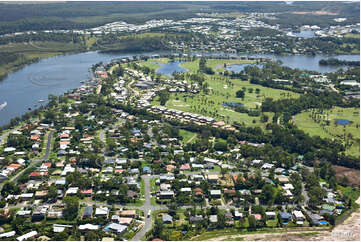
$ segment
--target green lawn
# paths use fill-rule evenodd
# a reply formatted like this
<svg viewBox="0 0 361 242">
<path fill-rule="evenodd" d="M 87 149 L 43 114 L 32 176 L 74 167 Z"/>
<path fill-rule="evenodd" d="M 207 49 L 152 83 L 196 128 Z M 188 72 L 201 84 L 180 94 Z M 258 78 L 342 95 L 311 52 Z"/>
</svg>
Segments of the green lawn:
<svg viewBox="0 0 361 242">
<path fill-rule="evenodd" d="M 356 201 L 360 196 L 360 190 L 359 188 L 345 187 L 338 185 L 338 189 L 341 190 L 342 194 L 345 196 L 351 197 L 352 201 Z"/>
<path fill-rule="evenodd" d="M 359 157 L 360 151 L 360 146 L 359 142 L 360 138 L 360 131 L 359 127 L 360 123 L 360 113 L 359 109 L 355 108 L 348 108 L 334 107 L 333 109 L 327 110 L 325 114 L 319 115 L 320 122 L 314 121 L 311 117 L 311 110 L 305 111 L 295 116 L 295 124 L 301 129 L 312 136 L 319 136 L 322 138 L 331 138 L 341 139 L 344 143 L 344 135 L 348 142 L 352 142 L 352 145 L 346 149 L 346 154 L 356 157 Z M 335 119 L 345 119 L 353 122 L 349 124 L 344 126 L 335 123 Z M 326 124 L 326 120 L 330 121 L 330 125 L 322 125 Z"/>
<path fill-rule="evenodd" d="M 299 94 L 287 91 L 276 89 L 274 89 L 252 84 L 247 81 L 233 80 L 232 79 L 233 87 L 229 87 L 225 80 L 221 79 L 219 75 L 215 75 L 216 79 L 215 80 L 209 76 L 207 77 L 207 81 L 211 90 L 208 95 L 207 95 L 202 92 L 198 94 L 179 93 L 171 94 L 170 98 L 166 104 L 166 107 L 183 111 L 201 114 L 202 115 L 213 117 L 218 120 L 222 120 L 231 122 L 235 121 L 243 123 L 249 126 L 259 126 L 263 127 L 266 125 L 260 125 L 260 117 L 252 117 L 245 113 L 239 113 L 230 108 L 224 107 L 222 102 L 239 102 L 250 108 L 260 107 L 263 100 L 268 97 L 275 99 L 275 100 L 290 97 L 295 98 L 299 97 Z M 246 89 L 253 88 L 253 93 L 246 92 L 244 100 L 236 97 L 235 92 L 242 89 L 244 86 Z M 155 98 L 152 103 L 154 105 L 160 105 L 158 98 Z M 273 114 L 267 113 L 269 120 L 272 120 Z M 256 88 L 260 90 L 259 94 L 254 93 Z"/>
<path fill-rule="evenodd" d="M 188 142 L 194 135 L 198 135 L 195 133 L 187 130 L 181 129 L 179 129 L 179 133 L 182 138 L 184 143 L 188 143 Z M 194 138 L 189 142 L 193 143 L 196 139 Z"/>
<path fill-rule="evenodd" d="M 277 227 L 278 223 L 278 219 L 276 218 L 272 220 L 268 220 L 266 221 L 267 227 Z"/>
<path fill-rule="evenodd" d="M 157 186 L 156 184 L 156 180 L 159 178 L 151 178 L 150 182 L 151 192 L 157 191 L 159 188 L 158 184 Z"/>
<path fill-rule="evenodd" d="M 139 206 L 140 207 L 144 205 L 144 200 L 139 200 L 138 198 L 135 203 L 128 203 L 125 205 L 130 206 Z"/>
<path fill-rule="evenodd" d="M 140 191 L 142 198 L 144 196 L 145 192 L 145 184 L 143 179 L 141 179 Z"/>
<path fill-rule="evenodd" d="M 156 202 L 156 197 L 152 196 L 150 200 L 151 200 L 151 205 L 154 206 L 158 206 L 158 204 Z"/>
<path fill-rule="evenodd" d="M 152 58 L 142 62 L 141 61 L 140 65 L 145 66 L 153 70 L 155 70 L 161 67 L 161 65 L 157 64 L 154 63 L 167 64 L 169 60 L 168 58 Z"/>
</svg>

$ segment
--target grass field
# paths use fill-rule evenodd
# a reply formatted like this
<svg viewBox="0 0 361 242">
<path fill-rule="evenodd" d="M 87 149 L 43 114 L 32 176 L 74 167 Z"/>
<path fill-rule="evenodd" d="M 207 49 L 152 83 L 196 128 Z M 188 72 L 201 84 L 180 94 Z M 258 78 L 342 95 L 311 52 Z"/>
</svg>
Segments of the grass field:
<svg viewBox="0 0 361 242">
<path fill-rule="evenodd" d="M 356 201 L 360 196 L 360 190 L 359 188 L 345 187 L 338 185 L 338 189 L 341 190 L 342 194 L 351 198 L 353 200 L 351 201 Z"/>
<path fill-rule="evenodd" d="M 261 106 L 262 101 L 269 97 L 275 100 L 283 98 L 295 98 L 299 97 L 299 94 L 282 90 L 269 88 L 258 85 L 252 84 L 248 81 L 230 80 L 233 86 L 231 87 L 228 82 L 218 75 L 213 76 L 207 76 L 206 80 L 211 89 L 208 95 L 204 94 L 202 91 L 198 94 L 178 93 L 170 95 L 170 100 L 166 103 L 166 107 L 183 111 L 191 112 L 213 117 L 217 119 L 231 122 L 235 121 L 240 122 L 250 126 L 260 126 L 260 117 L 252 117 L 245 113 L 239 113 L 229 108 L 222 106 L 223 102 L 239 102 L 245 105 L 245 107 L 254 109 Z M 243 87 L 247 89 L 246 94 L 244 99 L 236 98 L 236 91 L 241 90 Z M 153 101 L 153 105 L 159 105 L 158 98 Z M 268 112 L 269 119 L 270 121 L 274 115 Z M 255 93 L 256 88 L 260 90 L 259 94 Z M 254 89 L 252 93 L 247 90 L 250 88 Z"/>
<path fill-rule="evenodd" d="M 250 63 L 248 64 L 255 63 L 257 62 L 252 60 L 248 60 L 230 59 L 231 60 L 223 59 L 207 59 L 207 66 L 208 66 L 214 69 L 216 72 L 223 71 L 225 70 L 224 65 L 225 64 L 229 65 L 236 64 L 245 64 Z M 180 65 L 187 69 L 192 73 L 196 73 L 198 71 L 199 59 L 196 59 L 196 60 L 192 62 L 187 62 Z"/>
<path fill-rule="evenodd" d="M 352 146 L 346 148 L 346 154 L 356 157 L 359 157 L 360 149 L 360 131 L 359 127 L 360 123 L 360 113 L 359 109 L 355 108 L 347 108 L 335 107 L 332 109 L 327 111 L 327 113 L 319 116 L 320 123 L 318 123 L 311 118 L 312 111 L 310 110 L 301 113 L 295 116 L 295 124 L 301 129 L 312 136 L 319 136 L 322 138 L 335 138 L 339 139 L 344 140 L 344 136 L 348 140 L 353 142 Z M 339 125 L 335 123 L 335 119 L 345 119 L 353 122 L 345 126 Z M 331 121 L 329 125 L 323 125 L 327 120 Z"/>
<path fill-rule="evenodd" d="M 179 132 L 180 135 L 182 136 L 184 144 L 185 143 L 191 142 L 189 143 L 191 143 L 195 141 L 195 138 L 194 138 L 190 141 L 189 140 L 195 135 L 197 134 L 193 132 L 192 132 L 182 129 L 180 129 Z"/>
<path fill-rule="evenodd" d="M 149 60 L 140 63 L 140 65 L 145 66 L 153 70 L 155 70 L 161 67 L 161 66 L 157 64 L 153 64 L 156 62 L 162 64 L 167 64 L 169 60 L 170 59 L 164 58 L 154 58 L 150 59 L 147 59 Z"/>
<path fill-rule="evenodd" d="M 222 106 L 223 102 L 239 102 L 245 105 L 245 107 L 254 109 L 260 107 L 263 100 L 269 97 L 274 99 L 274 100 L 286 98 L 295 98 L 299 97 L 299 94 L 282 90 L 269 88 L 258 85 L 252 84 L 248 81 L 234 80 L 230 80 L 221 75 L 216 74 L 214 75 L 206 75 L 206 81 L 209 86 L 209 93 L 205 94 L 202 90 L 199 94 L 179 93 L 171 94 L 169 100 L 166 104 L 166 107 L 183 111 L 191 112 L 213 117 L 219 120 L 223 120 L 230 123 L 235 121 L 240 122 L 253 127 L 258 126 L 265 127 L 265 124 L 260 123 L 260 117 L 252 117 L 245 113 L 239 113 L 229 108 Z M 215 69 L 220 70 L 224 69 L 224 63 L 228 64 L 245 63 L 251 63 L 255 61 L 237 60 L 229 60 L 213 59 L 211 60 L 207 60 L 207 65 Z M 188 69 L 190 73 L 194 73 L 198 72 L 199 58 L 194 61 L 184 63 L 180 65 Z M 143 64 L 151 68 L 156 68 L 151 62 L 167 63 L 168 59 L 153 59 L 142 63 Z M 246 94 L 244 99 L 236 98 L 236 91 L 246 88 Z M 153 100 L 153 105 L 159 105 L 159 101 L 157 99 Z M 269 120 L 272 120 L 273 114 L 268 112 Z M 256 89 L 260 90 L 257 94 Z"/>
</svg>

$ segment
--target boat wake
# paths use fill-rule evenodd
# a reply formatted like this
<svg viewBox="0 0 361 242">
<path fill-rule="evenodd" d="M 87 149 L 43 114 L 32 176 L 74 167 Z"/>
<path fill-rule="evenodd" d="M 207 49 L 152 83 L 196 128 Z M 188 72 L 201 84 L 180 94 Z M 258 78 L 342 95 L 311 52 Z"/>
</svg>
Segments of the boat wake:
<svg viewBox="0 0 361 242">
<path fill-rule="evenodd" d="M 7 104 L 6 100 L 4 103 L 0 105 L 0 111 L 4 109 L 7 105 Z"/>
</svg>

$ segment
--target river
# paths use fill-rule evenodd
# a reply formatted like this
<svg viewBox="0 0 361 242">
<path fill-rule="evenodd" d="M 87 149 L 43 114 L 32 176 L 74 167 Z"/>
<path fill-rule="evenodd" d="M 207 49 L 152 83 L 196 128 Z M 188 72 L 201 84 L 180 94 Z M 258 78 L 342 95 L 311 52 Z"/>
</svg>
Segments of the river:
<svg viewBox="0 0 361 242">
<path fill-rule="evenodd" d="M 8 123 L 12 118 L 20 116 L 28 111 L 29 108 L 33 109 L 47 102 L 48 94 L 60 95 L 67 91 L 81 86 L 80 82 L 89 78 L 89 68 L 94 64 L 101 62 L 105 63 L 117 58 L 138 55 L 133 53 L 125 54 L 104 54 L 96 52 L 81 53 L 48 58 L 27 66 L 15 72 L 10 74 L 2 81 L 0 81 L 0 104 L 7 102 L 7 106 L 0 111 L 0 126 Z M 298 68 L 323 72 L 328 72 L 337 70 L 338 68 L 327 66 L 320 66 L 318 63 L 319 59 L 328 58 L 324 56 L 316 56 L 312 57 L 306 56 L 288 56 L 258 55 L 249 55 L 250 56 L 261 56 L 274 58 L 282 61 L 284 65 L 294 68 Z M 345 60 L 359 60 L 359 55 L 333 56 Z M 151 55 L 155 53 L 143 53 L 141 55 Z M 39 100 L 44 100 L 44 102 L 39 102 Z"/>
</svg>

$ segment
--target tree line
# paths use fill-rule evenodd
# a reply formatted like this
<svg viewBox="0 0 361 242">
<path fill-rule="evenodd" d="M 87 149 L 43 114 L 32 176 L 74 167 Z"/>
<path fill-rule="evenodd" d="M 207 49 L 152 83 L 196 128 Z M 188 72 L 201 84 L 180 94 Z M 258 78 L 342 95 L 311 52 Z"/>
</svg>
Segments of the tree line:
<svg viewBox="0 0 361 242">
<path fill-rule="evenodd" d="M 329 59 L 321 59 L 319 62 L 320 65 L 325 65 L 338 66 L 342 65 L 351 66 L 360 66 L 360 61 L 352 61 L 342 60 L 335 58 L 331 58 Z"/>
</svg>

